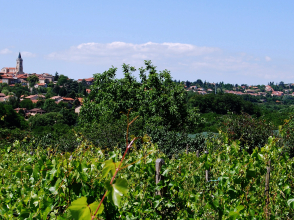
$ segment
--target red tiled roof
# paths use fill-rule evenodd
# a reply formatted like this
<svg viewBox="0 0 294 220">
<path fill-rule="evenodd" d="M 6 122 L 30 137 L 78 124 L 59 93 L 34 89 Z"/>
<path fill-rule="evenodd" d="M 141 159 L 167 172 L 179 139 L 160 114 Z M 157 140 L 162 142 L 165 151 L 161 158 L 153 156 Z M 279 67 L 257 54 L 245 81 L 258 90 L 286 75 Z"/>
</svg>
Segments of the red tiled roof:
<svg viewBox="0 0 294 220">
<path fill-rule="evenodd" d="M 31 112 L 44 112 L 45 114 L 46 111 L 39 108 L 35 108 L 28 111 Z"/>
<path fill-rule="evenodd" d="M 63 100 L 68 101 L 74 101 L 74 99 L 66 97 L 62 97 Z"/>
<path fill-rule="evenodd" d="M 78 98 L 79 101 L 82 105 L 83 101 L 83 98 Z"/>
</svg>

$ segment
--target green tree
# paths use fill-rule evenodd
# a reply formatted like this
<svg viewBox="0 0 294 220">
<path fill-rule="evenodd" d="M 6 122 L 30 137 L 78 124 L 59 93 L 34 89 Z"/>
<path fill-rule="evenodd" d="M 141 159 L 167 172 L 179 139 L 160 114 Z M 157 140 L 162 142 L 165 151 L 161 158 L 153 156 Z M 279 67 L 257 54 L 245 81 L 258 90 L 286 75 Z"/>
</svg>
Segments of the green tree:
<svg viewBox="0 0 294 220">
<path fill-rule="evenodd" d="M 60 90 L 60 88 L 57 84 L 55 87 L 54 85 L 53 92 L 57 95 L 58 95 Z"/>
<path fill-rule="evenodd" d="M 13 128 L 17 127 L 18 128 L 25 129 L 28 125 L 26 121 L 25 121 L 23 117 L 16 113 L 11 105 L 5 105 L 2 103 L 0 103 L 0 127 L 3 128 Z"/>
<path fill-rule="evenodd" d="M 67 95 L 67 92 L 65 88 L 63 86 L 59 91 L 59 95 L 63 97 Z"/>
<path fill-rule="evenodd" d="M 29 110 L 34 108 L 34 106 L 33 102 L 29 99 L 25 99 L 19 103 L 19 105 L 21 108 L 25 108 Z"/>
<path fill-rule="evenodd" d="M 57 112 L 61 109 L 59 109 L 57 103 L 56 105 L 55 100 L 51 99 L 46 99 L 48 100 L 45 100 L 43 107 L 44 110 L 48 112 Z"/>
<path fill-rule="evenodd" d="M 58 79 L 58 81 L 57 85 L 60 85 L 58 86 L 63 85 L 67 82 L 68 78 L 67 76 L 61 75 L 60 75 Z"/>
<path fill-rule="evenodd" d="M 34 74 L 32 75 L 30 75 L 27 79 L 27 80 L 29 83 L 30 87 L 33 87 L 39 80 L 39 78 Z"/>
<path fill-rule="evenodd" d="M 8 95 L 9 91 L 8 89 L 4 89 L 0 92 L 3 93 L 6 95 Z"/>
<path fill-rule="evenodd" d="M 75 125 L 77 120 L 77 115 L 74 111 L 73 109 L 62 108 L 60 112 L 59 113 L 63 116 L 64 124 L 66 124 L 70 126 Z"/>
<path fill-rule="evenodd" d="M 44 104 L 44 100 L 38 100 L 36 104 L 36 108 L 43 108 Z"/>
<path fill-rule="evenodd" d="M 59 75 L 57 71 L 56 72 L 54 77 L 54 81 L 58 81 L 59 77 Z"/>
<path fill-rule="evenodd" d="M 63 124 L 64 122 L 63 115 L 57 112 L 49 112 L 51 113 L 41 114 L 43 115 L 38 114 L 29 118 L 29 121 L 32 129 L 36 128 L 40 126 L 51 126 L 55 124 Z"/>
<path fill-rule="evenodd" d="M 152 65 L 151 61 L 145 61 L 145 68 L 140 68 L 140 81 L 138 81 L 133 77 L 131 73 L 137 70 L 135 68 L 125 64 L 122 66 L 124 74 L 124 78 L 120 79 L 115 78 L 117 69 L 113 67 L 101 74 L 94 74 L 95 79 L 94 83 L 91 87 L 91 92 L 85 100 L 80 115 L 81 123 L 90 123 L 95 121 L 99 121 L 99 118 L 108 113 L 112 114 L 116 118 L 121 118 L 121 112 L 126 112 L 131 108 L 134 115 L 140 115 L 146 123 L 154 123 L 164 125 L 169 125 L 171 129 L 182 129 L 186 124 L 188 116 L 188 112 L 186 104 L 186 93 L 183 86 L 175 84 L 172 79 L 169 71 L 165 70 L 158 73 L 155 66 Z"/>
</svg>

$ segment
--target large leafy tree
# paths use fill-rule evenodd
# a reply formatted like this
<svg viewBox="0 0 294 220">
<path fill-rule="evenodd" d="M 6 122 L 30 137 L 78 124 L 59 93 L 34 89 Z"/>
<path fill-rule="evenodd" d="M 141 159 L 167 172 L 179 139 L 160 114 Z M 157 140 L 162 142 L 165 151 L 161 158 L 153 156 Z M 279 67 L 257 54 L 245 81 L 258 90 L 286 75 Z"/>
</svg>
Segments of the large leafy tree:
<svg viewBox="0 0 294 220">
<path fill-rule="evenodd" d="M 101 74 L 94 74 L 94 82 L 91 88 L 91 92 L 84 102 L 80 115 L 80 119 L 82 123 L 86 123 L 99 122 L 100 118 L 109 114 L 116 118 L 121 118 L 122 112 L 126 112 L 131 108 L 133 114 L 140 115 L 144 124 L 149 123 L 168 126 L 172 129 L 182 128 L 186 123 L 187 117 L 193 120 L 198 117 L 188 117 L 189 113 L 186 104 L 186 93 L 182 85 L 177 84 L 173 82 L 169 71 L 165 70 L 157 72 L 156 67 L 149 61 L 145 61 L 145 68 L 139 68 L 140 74 L 139 73 L 140 81 L 139 81 L 131 74 L 137 70 L 129 65 L 123 64 L 122 68 L 124 74 L 124 78 L 120 79 L 115 78 L 117 69 L 113 67 Z"/>
</svg>

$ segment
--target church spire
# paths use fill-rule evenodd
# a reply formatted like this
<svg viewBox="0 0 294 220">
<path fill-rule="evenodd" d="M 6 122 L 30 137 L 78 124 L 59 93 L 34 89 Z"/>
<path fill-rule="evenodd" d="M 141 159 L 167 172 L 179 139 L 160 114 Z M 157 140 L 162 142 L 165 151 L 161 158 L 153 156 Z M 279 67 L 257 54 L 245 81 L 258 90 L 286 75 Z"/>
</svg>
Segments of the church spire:
<svg viewBox="0 0 294 220">
<path fill-rule="evenodd" d="M 19 51 L 18 59 L 15 61 L 17 61 L 16 66 L 16 75 L 20 74 L 24 74 L 23 69 L 23 59 L 21 58 L 21 54 Z"/>
</svg>

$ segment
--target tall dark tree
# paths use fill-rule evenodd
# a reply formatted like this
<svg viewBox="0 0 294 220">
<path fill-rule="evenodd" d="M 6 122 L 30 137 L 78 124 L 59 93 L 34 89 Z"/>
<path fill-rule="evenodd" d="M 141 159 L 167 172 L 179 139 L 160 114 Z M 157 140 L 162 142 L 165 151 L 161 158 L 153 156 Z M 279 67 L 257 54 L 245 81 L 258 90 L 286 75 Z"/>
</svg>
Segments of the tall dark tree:
<svg viewBox="0 0 294 220">
<path fill-rule="evenodd" d="M 54 77 L 54 81 L 58 81 L 59 77 L 59 75 L 57 71 L 56 72 Z"/>
</svg>

